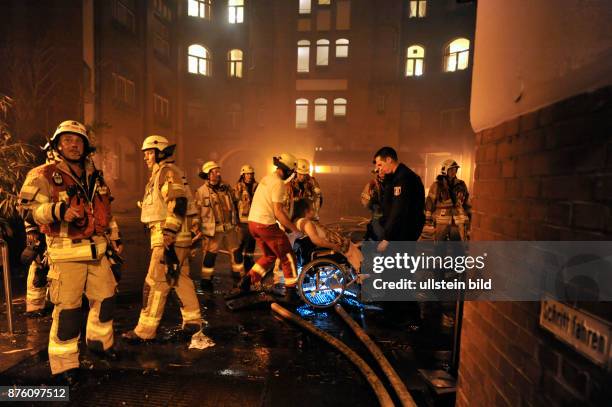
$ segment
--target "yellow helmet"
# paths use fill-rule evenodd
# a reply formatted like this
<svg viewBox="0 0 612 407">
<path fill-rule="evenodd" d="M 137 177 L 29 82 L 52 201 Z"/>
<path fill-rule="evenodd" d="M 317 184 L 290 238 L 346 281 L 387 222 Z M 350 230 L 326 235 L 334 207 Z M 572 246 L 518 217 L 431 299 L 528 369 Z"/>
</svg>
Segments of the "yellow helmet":
<svg viewBox="0 0 612 407">
<path fill-rule="evenodd" d="M 284 167 L 290 171 L 291 171 L 295 170 L 297 163 L 295 156 L 289 153 L 283 153 L 278 156 L 273 157 L 273 162 L 275 166 L 280 167 L 278 166 Z"/>
<path fill-rule="evenodd" d="M 246 164 L 242 166 L 240 170 L 240 175 L 249 174 L 249 173 L 253 173 L 255 172 L 253 167 L 251 165 L 247 164 Z"/>
<path fill-rule="evenodd" d="M 151 149 L 155 149 L 161 152 L 170 146 L 169 142 L 167 138 L 159 135 L 151 135 L 144 140 L 142 146 L 141 150 L 143 151 Z"/>
<path fill-rule="evenodd" d="M 61 135 L 67 133 L 71 133 L 80 136 L 83 140 L 85 147 L 85 151 L 84 149 L 86 155 L 95 150 L 91 147 L 87 129 L 83 124 L 77 121 L 72 120 L 68 120 L 60 123 L 50 140 L 49 144 L 53 149 L 57 148 L 57 144 Z"/>
<path fill-rule="evenodd" d="M 452 159 L 446 159 L 441 165 L 441 175 L 447 175 L 447 171 L 453 168 L 460 168 L 460 167 L 456 161 Z"/>
<path fill-rule="evenodd" d="M 211 170 L 215 168 L 221 168 L 219 164 L 214 161 L 208 161 L 203 164 L 203 165 L 201 170 L 199 174 L 199 176 L 205 179 L 207 178 Z"/>
<path fill-rule="evenodd" d="M 306 159 L 298 159 L 297 161 L 297 165 L 296 172 L 299 174 L 310 174 L 310 162 Z"/>
</svg>

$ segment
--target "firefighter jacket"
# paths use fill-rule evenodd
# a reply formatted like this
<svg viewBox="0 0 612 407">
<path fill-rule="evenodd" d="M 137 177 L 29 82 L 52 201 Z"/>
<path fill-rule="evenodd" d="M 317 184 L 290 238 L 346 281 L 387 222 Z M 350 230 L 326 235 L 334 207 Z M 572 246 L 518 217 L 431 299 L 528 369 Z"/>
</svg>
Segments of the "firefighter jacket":
<svg viewBox="0 0 612 407">
<path fill-rule="evenodd" d="M 112 197 L 100 171 L 96 170 L 91 159 L 86 159 L 83 177 L 77 177 L 66 162 L 60 160 L 34 168 L 28 174 L 20 193 L 20 206 L 24 214 L 26 222 L 38 224 L 40 230 L 46 237 L 49 258 L 52 263 L 71 261 L 99 260 L 105 253 L 108 239 L 119 240 L 119 232 L 117 224 L 111 216 L 111 205 Z M 69 223 L 62 220 L 68 208 L 72 208 L 81 214 L 79 218 Z"/>
<path fill-rule="evenodd" d="M 196 191 L 195 198 L 196 205 L 201 223 L 200 229 L 205 236 L 213 237 L 216 233 L 220 233 L 235 229 L 238 219 L 234 192 L 230 186 L 224 183 L 212 185 L 207 181 Z"/>
<path fill-rule="evenodd" d="M 426 219 L 440 225 L 453 223 L 458 224 L 464 224 L 469 222 L 470 214 L 469 195 L 467 187 L 463 180 L 455 178 L 450 180 L 445 176 L 439 175 L 434 183 L 430 187 L 426 201 Z"/>
<path fill-rule="evenodd" d="M 363 190 L 361 194 L 361 202 L 363 206 L 367 209 L 372 212 L 372 219 L 377 220 L 382 217 L 382 182 L 376 178 L 371 180 L 365 185 Z"/>
<path fill-rule="evenodd" d="M 287 185 L 286 202 L 286 206 L 291 217 L 293 213 L 293 203 L 301 199 L 307 199 L 311 201 L 315 215 L 318 219 L 319 211 L 322 205 L 322 194 L 318 183 L 314 177 L 310 176 L 303 182 L 299 182 L 296 175 Z"/>
<path fill-rule="evenodd" d="M 235 201 L 237 202 L 239 219 L 241 223 L 248 223 L 248 216 L 252 202 L 253 197 L 256 189 L 257 189 L 258 184 L 255 180 L 252 183 L 248 184 L 241 179 L 236 185 L 234 190 L 235 194 Z"/>
<path fill-rule="evenodd" d="M 191 191 L 183 172 L 171 159 L 165 159 L 154 165 L 151 176 L 145 190 L 144 198 L 140 205 L 142 210 L 141 215 L 141 221 L 149 227 L 151 235 L 151 247 L 163 246 L 163 233 L 171 233 L 176 235 L 175 246 L 180 247 L 191 247 L 191 228 L 193 223 L 197 223 L 197 213 Z"/>
</svg>

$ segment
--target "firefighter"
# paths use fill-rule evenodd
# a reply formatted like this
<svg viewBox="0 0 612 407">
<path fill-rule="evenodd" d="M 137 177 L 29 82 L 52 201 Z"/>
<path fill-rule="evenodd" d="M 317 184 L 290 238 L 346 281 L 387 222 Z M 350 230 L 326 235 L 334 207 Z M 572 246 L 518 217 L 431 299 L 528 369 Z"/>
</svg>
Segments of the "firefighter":
<svg viewBox="0 0 612 407">
<path fill-rule="evenodd" d="M 250 233 L 248 227 L 248 217 L 254 194 L 257 188 L 258 184 L 255 178 L 255 173 L 253 167 L 248 164 L 241 166 L 240 177 L 234 189 L 236 195 L 235 199 L 238 204 L 238 212 L 241 234 L 241 242 L 237 252 L 238 261 L 243 263 L 245 271 L 251 269 L 254 263 L 253 259 L 256 242 Z"/>
<path fill-rule="evenodd" d="M 137 326 L 132 330 L 123 334 L 123 338 L 130 342 L 137 343 L 151 340 L 156 337 L 158 326 L 162 317 L 169 292 L 173 288 L 179 299 L 182 318 L 182 328 L 180 336 L 188 337 L 202 329 L 202 318 L 194 284 L 189 274 L 189 263 L 188 259 L 192 242 L 191 230 L 196 218 L 196 212 L 190 189 L 183 172 L 174 162 L 172 158 L 176 145 L 170 145 L 165 137 L 153 134 L 144 140 L 142 147 L 145 162 L 151 173 L 145 192 L 143 200 L 139 205 L 141 209 L 141 220 L 148 228 L 150 232 L 151 256 L 149 268 L 144 282 L 143 293 L 143 304 Z"/>
<path fill-rule="evenodd" d="M 239 252 L 240 240 L 238 224 L 238 217 L 234 190 L 227 184 L 222 182 L 221 167 L 215 161 L 207 161 L 203 166 L 199 176 L 205 181 L 195 193 L 195 200 L 201 222 L 200 231 L 202 235 L 202 248 L 204 256 L 201 272 L 201 289 L 209 291 L 213 290 L 212 279 L 216 260 L 219 250 L 224 249 L 229 252 L 233 276 L 240 279 L 244 274 L 244 266 Z"/>
<path fill-rule="evenodd" d="M 285 186 L 284 181 L 293 175 L 296 167 L 296 159 L 292 154 L 284 153 L 272 159 L 276 170 L 262 179 L 254 195 L 248 219 L 249 225 L 249 230 L 262 250 L 263 254 L 238 284 L 238 290 L 242 293 L 250 292 L 251 284 L 257 284 L 275 264 L 276 259 L 280 260 L 284 276 L 286 301 L 294 301 L 298 298 L 295 288 L 297 281 L 296 259 L 287 235 L 281 230 L 277 222 L 281 224 L 287 232 L 296 231 L 297 229 L 287 214 L 284 204 Z"/>
<path fill-rule="evenodd" d="M 81 303 L 83 292 L 89 300 L 89 311 L 86 330 L 86 344 L 92 351 L 111 358 L 116 356 L 112 349 L 113 343 L 113 314 L 115 301 L 116 285 L 106 253 L 109 246 L 120 253 L 122 248 L 116 223 L 111 220 L 111 195 L 100 171 L 96 170 L 90 155 L 94 150 L 90 144 L 86 128 L 79 122 L 70 120 L 61 122 L 50 141 L 50 147 L 57 153 L 56 161 L 35 168 L 29 172 L 20 193 L 20 204 L 25 213 L 26 221 L 38 224 L 46 239 L 49 263 L 50 299 L 55 304 L 49 339 L 48 353 L 52 375 L 62 374 L 69 383 L 73 381 L 79 364 L 79 352 L 78 345 L 82 318 Z"/>
<path fill-rule="evenodd" d="M 294 202 L 303 199 L 307 199 L 312 202 L 314 213 L 314 219 L 319 220 L 319 211 L 322 205 L 323 200 L 320 187 L 316 179 L 310 175 L 310 162 L 306 159 L 297 159 L 296 176 L 289 181 L 287 189 L 287 203 L 288 213 L 292 215 Z"/>
<path fill-rule="evenodd" d="M 374 177 L 365 185 L 361 195 L 361 202 L 363 206 L 371 212 L 371 218 L 369 224 L 368 222 L 366 233 L 364 237 L 365 240 L 369 240 L 378 241 L 382 240 L 384 232 L 380 222 L 382 215 L 383 179 L 384 181 L 384 176 L 376 169 L 372 170 Z"/>
<path fill-rule="evenodd" d="M 460 167 L 456 161 L 449 159 L 441 163 L 441 169 L 440 174 L 430 188 L 426 199 L 425 212 L 427 225 L 435 228 L 434 237 L 436 241 L 446 240 L 459 241 L 467 241 L 469 220 L 471 215 L 469 201 L 469 193 L 465 182 L 457 178 L 457 172 Z"/>
</svg>

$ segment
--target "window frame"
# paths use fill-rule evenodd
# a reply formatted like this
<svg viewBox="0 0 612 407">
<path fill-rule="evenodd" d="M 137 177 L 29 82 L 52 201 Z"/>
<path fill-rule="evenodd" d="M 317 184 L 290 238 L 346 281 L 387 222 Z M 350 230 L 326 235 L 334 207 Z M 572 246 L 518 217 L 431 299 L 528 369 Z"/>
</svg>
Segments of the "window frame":
<svg viewBox="0 0 612 407">
<path fill-rule="evenodd" d="M 404 76 L 412 78 L 424 76 L 425 72 L 425 47 L 419 44 L 414 44 L 409 46 L 406 50 L 406 54 Z M 418 49 L 422 51 L 422 55 L 418 56 L 411 56 L 410 53 L 411 49 Z M 421 72 L 420 74 L 416 74 L 419 61 L 420 65 Z M 412 74 L 409 74 L 409 66 L 413 67 L 412 68 Z"/>
<path fill-rule="evenodd" d="M 199 18 L 205 20 L 212 21 L 212 0 L 188 0 L 187 13 L 189 17 Z M 197 14 L 190 14 L 190 5 L 194 3 L 197 7 Z"/>
<path fill-rule="evenodd" d="M 199 44 L 192 44 L 188 46 L 188 62 L 187 67 L 188 73 L 208 77 L 212 77 L 212 54 L 205 45 Z M 204 51 L 204 56 L 192 54 L 190 49 L 195 46 L 201 47 Z M 190 70 L 190 66 L 192 58 L 196 59 L 197 68 L 197 72 L 193 72 Z M 203 63 L 205 67 L 205 73 L 201 73 L 201 67 Z"/>
<path fill-rule="evenodd" d="M 337 119 L 344 119 L 347 117 L 348 109 L 348 101 L 346 98 L 342 97 L 337 97 L 339 98 L 334 98 L 333 103 L 333 117 Z M 337 113 L 337 108 L 343 108 L 343 113 L 341 114 Z"/>
<path fill-rule="evenodd" d="M 328 67 L 329 65 L 329 59 L 330 41 L 326 39 L 320 39 L 316 41 L 316 51 L 315 66 L 318 67 Z M 320 53 L 325 51 L 326 55 L 326 62 L 325 64 L 321 63 L 319 63 L 320 59 Z"/>
<path fill-rule="evenodd" d="M 427 17 L 427 0 L 410 0 L 408 3 L 408 18 L 413 19 L 422 19 Z M 412 12 L 413 9 L 412 4 L 416 5 L 414 16 Z M 420 9 L 422 5 L 422 10 Z"/>
<path fill-rule="evenodd" d="M 464 37 L 458 37 L 451 41 L 447 44 L 444 50 L 443 67 L 444 72 L 448 72 L 448 73 L 461 71 L 468 70 L 470 66 L 470 60 L 469 62 L 470 55 L 471 41 Z M 459 41 L 467 41 L 467 48 L 462 50 L 455 51 L 451 51 L 452 45 Z M 462 54 L 465 54 L 465 66 L 462 68 L 459 67 L 459 64 Z M 454 69 L 449 69 L 450 60 L 454 60 Z"/>
<path fill-rule="evenodd" d="M 227 54 L 228 74 L 228 78 L 242 79 L 244 76 L 244 52 L 238 48 L 234 48 L 229 50 Z M 239 59 L 233 59 L 232 52 L 237 51 L 240 53 Z"/>
<path fill-rule="evenodd" d="M 321 98 L 316 98 L 314 101 L 314 122 L 318 124 L 322 124 L 327 122 L 328 119 L 327 114 L 328 102 L 327 98 L 319 97 Z M 324 116 L 323 119 L 317 119 L 318 114 L 322 107 Z"/>
<path fill-rule="evenodd" d="M 346 38 L 340 38 L 335 40 L 335 52 L 334 54 L 336 59 L 344 59 L 342 60 L 349 58 L 349 56 L 350 40 Z M 346 54 L 343 56 L 338 56 L 339 52 L 338 52 L 341 47 L 346 49 Z M 342 42 L 343 43 L 339 43 L 342 41 L 346 41 L 346 43 Z"/>
<path fill-rule="evenodd" d="M 302 39 L 297 42 L 297 54 L 296 73 L 300 74 L 310 73 L 310 55 L 311 41 L 306 39 Z M 300 70 L 300 49 L 306 49 L 306 54 L 305 58 L 307 62 L 306 66 L 306 70 Z"/>
<path fill-rule="evenodd" d="M 245 0 L 228 0 L 227 6 L 228 8 L 228 24 L 243 24 L 245 19 Z M 233 3 L 241 3 L 239 4 L 231 4 Z"/>
<path fill-rule="evenodd" d="M 305 98 L 298 98 L 295 102 L 295 129 L 304 129 L 308 128 L 309 120 L 309 100 Z M 304 112 L 305 121 L 301 122 L 298 122 L 299 112 L 301 107 Z"/>
</svg>

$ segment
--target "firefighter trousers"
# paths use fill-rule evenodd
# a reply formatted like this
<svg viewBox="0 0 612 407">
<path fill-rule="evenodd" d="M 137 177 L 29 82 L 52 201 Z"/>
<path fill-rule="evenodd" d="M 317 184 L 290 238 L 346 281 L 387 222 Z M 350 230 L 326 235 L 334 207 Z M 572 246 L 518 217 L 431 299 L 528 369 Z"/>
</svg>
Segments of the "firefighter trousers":
<svg viewBox="0 0 612 407">
<path fill-rule="evenodd" d="M 277 259 L 279 259 L 284 278 L 285 287 L 294 287 L 297 282 L 297 272 L 295 255 L 293 251 L 287 235 L 279 228 L 277 224 L 267 225 L 261 224 L 254 222 L 249 222 L 249 230 L 262 250 L 263 254 L 256 262 L 249 272 L 252 282 L 257 283 L 264 277 L 268 270 L 273 267 Z"/>
<path fill-rule="evenodd" d="M 43 287 L 37 287 L 35 284 L 36 274 L 40 265 L 36 261 L 32 261 L 28 269 L 26 293 L 26 312 L 33 312 L 42 310 L 45 308 L 47 291 L 47 287 L 46 283 Z"/>
<path fill-rule="evenodd" d="M 89 302 L 89 309 L 86 328 L 86 343 L 89 348 L 100 351 L 108 350 L 113 344 L 113 318 L 115 303 L 116 283 L 107 258 L 103 256 L 100 260 L 90 261 L 66 262 L 52 263 L 48 274 L 50 297 L 55 306 L 52 315 L 53 319 L 49 336 L 48 354 L 52 373 L 57 374 L 73 368 L 79 368 L 79 353 L 78 346 L 82 317 L 82 297 L 84 292 Z"/>
<path fill-rule="evenodd" d="M 140 314 L 138 323 L 134 331 L 141 339 L 155 339 L 157 329 L 163 315 L 167 297 L 171 289 L 174 289 L 179 299 L 182 318 L 182 327 L 184 328 L 188 325 L 192 325 L 200 329 L 202 325 L 202 319 L 194 285 L 189 272 L 189 260 L 190 248 L 174 247 L 180 264 L 180 273 L 176 284 L 172 287 L 166 280 L 167 267 L 164 263 L 164 246 L 157 246 L 152 249 L 150 264 L 143 288 L 143 307 Z"/>
<path fill-rule="evenodd" d="M 248 227 L 248 223 L 240 223 L 241 237 L 241 242 L 237 252 L 237 261 L 244 264 L 244 270 L 250 270 L 254 264 L 254 254 L 256 245 L 256 241 L 251 234 Z"/>
<path fill-rule="evenodd" d="M 225 250 L 229 253 L 232 271 L 234 273 L 241 276 L 244 275 L 244 267 L 243 260 L 239 254 L 240 246 L 240 234 L 238 228 L 224 232 L 218 232 L 212 237 L 205 237 L 202 242 L 203 258 L 203 262 L 201 272 L 201 278 L 211 280 L 215 269 L 216 258 L 218 254 L 219 250 Z"/>
</svg>

